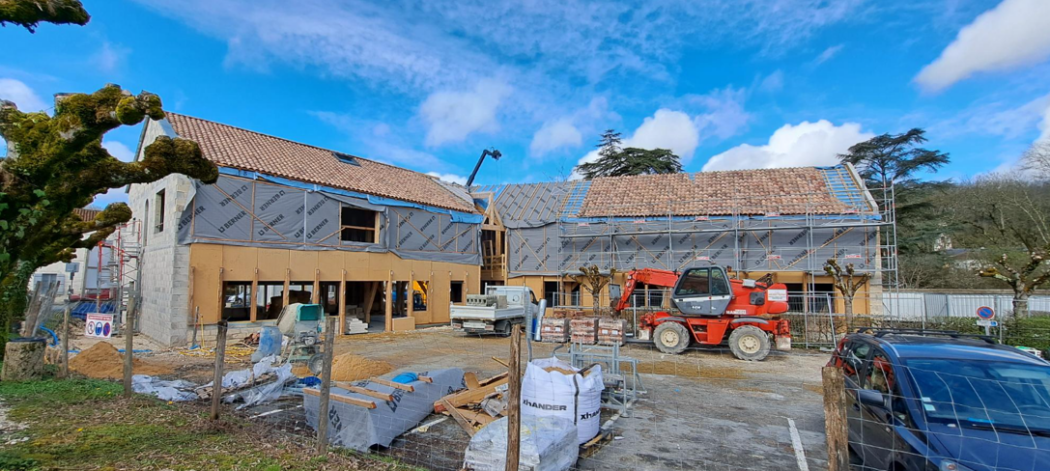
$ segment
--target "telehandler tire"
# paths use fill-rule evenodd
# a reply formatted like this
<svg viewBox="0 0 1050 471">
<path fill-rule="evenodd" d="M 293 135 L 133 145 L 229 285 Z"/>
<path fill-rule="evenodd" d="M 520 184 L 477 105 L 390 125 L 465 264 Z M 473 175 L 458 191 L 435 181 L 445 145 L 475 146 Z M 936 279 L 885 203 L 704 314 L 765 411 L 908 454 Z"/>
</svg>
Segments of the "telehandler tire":
<svg viewBox="0 0 1050 471">
<path fill-rule="evenodd" d="M 678 322 L 668 321 L 660 324 L 654 329 L 653 338 L 658 350 L 667 354 L 679 354 L 686 350 L 692 340 L 686 327 Z"/>
<path fill-rule="evenodd" d="M 735 357 L 742 360 L 751 361 L 759 361 L 765 359 L 768 355 L 771 348 L 771 344 L 768 333 L 755 326 L 749 325 L 745 325 L 735 328 L 730 334 L 728 342 L 731 350 Z"/>
</svg>

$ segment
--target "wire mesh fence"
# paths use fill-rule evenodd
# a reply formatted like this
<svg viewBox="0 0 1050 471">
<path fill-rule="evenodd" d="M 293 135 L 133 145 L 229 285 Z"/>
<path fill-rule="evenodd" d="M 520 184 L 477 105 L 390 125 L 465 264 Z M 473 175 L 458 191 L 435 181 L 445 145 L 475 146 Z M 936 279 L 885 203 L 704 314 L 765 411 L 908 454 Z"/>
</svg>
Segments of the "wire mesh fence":
<svg viewBox="0 0 1050 471">
<path fill-rule="evenodd" d="M 324 333 L 316 332 L 324 317 L 299 334 L 280 336 L 278 358 L 259 358 L 271 338 L 257 326 L 231 327 L 221 361 L 216 362 L 217 330 L 206 328 L 194 347 L 166 349 L 138 336 L 132 349 L 136 358 L 135 390 L 206 411 L 214 395 L 220 396 L 219 424 L 240 424 L 262 432 L 261 440 L 316 448 L 321 417 L 328 421 L 328 453 L 365 460 L 364 468 L 463 470 L 471 449 L 505 457 L 506 441 L 493 440 L 506 416 L 511 339 L 498 335 L 468 335 L 444 326 L 406 331 L 337 336 L 327 357 Z M 523 374 L 530 359 L 557 358 L 577 370 L 597 363 L 601 367 L 603 392 L 596 436 L 566 438 L 577 456 L 570 469 L 588 470 L 609 469 L 815 470 L 834 469 L 829 460 L 821 368 L 829 362 L 828 349 L 856 327 L 938 329 L 984 334 L 974 317 L 947 316 L 891 317 L 886 306 L 855 298 L 851 317 L 841 311 L 841 298 L 814 295 L 801 313 L 789 312 L 795 349 L 789 352 L 774 351 L 763 362 L 739 361 L 726 346 L 693 346 L 680 354 L 668 354 L 631 334 L 614 352 L 596 345 L 539 342 L 527 333 L 521 344 Z M 888 441 L 878 431 L 887 427 L 964 447 L 971 442 L 974 449 L 994 445 L 999 450 L 1044 450 L 1036 423 L 1048 417 L 1024 404 L 1000 409 L 971 400 L 995 393 L 999 405 L 1013 394 L 1038 394 L 1046 404 L 1050 383 L 1029 370 L 1008 372 L 1012 377 L 961 381 L 956 370 L 919 373 L 945 365 L 930 364 L 908 369 L 906 380 L 925 389 L 917 402 L 894 392 L 906 382 L 882 379 L 890 385 L 881 395 L 890 415 L 868 412 L 849 415 L 849 443 L 861 458 L 887 453 L 905 467 L 887 468 L 881 458 L 854 462 L 854 469 L 940 469 L 941 458 L 907 448 L 904 435 Z M 1000 323 L 989 333 L 1008 344 L 1041 348 L 1050 337 L 1050 326 L 1038 314 L 1022 318 L 998 311 Z M 84 355 L 73 372 L 92 375 L 102 371 L 119 378 L 123 360 L 94 351 L 96 342 L 108 343 L 115 354 L 124 346 L 124 339 L 95 340 L 75 333 L 71 349 Z M 947 421 L 936 432 L 877 420 L 896 420 L 894 404 L 910 402 L 927 414 L 929 405 L 954 413 L 954 431 Z M 876 380 L 861 376 L 876 369 L 861 362 L 847 396 L 866 400 L 861 408 L 877 403 L 869 386 Z M 983 456 L 956 463 L 974 469 L 1032 469 L 1000 463 L 989 466 Z M 332 368 L 327 410 L 322 415 L 324 365 Z M 1031 447 L 1015 438 L 1018 419 L 1029 428 Z M 222 365 L 222 389 L 211 386 L 217 364 Z M 576 309 L 590 316 L 587 306 L 558 305 L 556 309 Z M 970 387 L 961 406 L 955 406 L 962 386 Z M 521 453 L 537 453 L 527 439 Z M 639 313 L 663 308 L 650 299 L 650 306 Z M 632 312 L 620 315 L 636 327 Z M 814 309 L 818 299 L 826 303 L 827 310 Z"/>
<path fill-rule="evenodd" d="M 845 426 L 841 433 L 847 437 L 848 449 L 844 450 L 853 470 L 909 469 L 1013 471 L 1047 469 L 1050 459 L 1047 437 L 1050 433 L 1050 370 L 1045 363 L 1002 355 L 990 355 L 978 359 L 942 358 L 935 355 L 904 358 L 872 346 L 870 352 L 864 351 L 866 343 L 845 349 L 841 364 L 845 379 Z"/>
</svg>

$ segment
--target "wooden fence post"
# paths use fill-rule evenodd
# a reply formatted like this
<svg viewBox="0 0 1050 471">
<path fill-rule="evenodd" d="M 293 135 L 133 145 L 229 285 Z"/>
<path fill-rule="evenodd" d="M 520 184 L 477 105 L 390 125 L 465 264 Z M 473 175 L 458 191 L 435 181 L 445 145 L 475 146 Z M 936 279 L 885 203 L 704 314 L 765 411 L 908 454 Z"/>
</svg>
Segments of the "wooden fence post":
<svg viewBox="0 0 1050 471">
<path fill-rule="evenodd" d="M 217 333 L 215 353 L 216 360 L 213 379 L 211 413 L 210 415 L 212 420 L 218 420 L 220 411 L 220 405 L 223 394 L 222 382 L 224 361 L 228 324 L 226 320 L 220 320 L 217 325 Z"/>
<path fill-rule="evenodd" d="M 317 453 L 324 456 L 327 452 L 328 436 L 328 420 L 332 370 L 332 365 L 334 357 L 334 343 L 336 336 L 337 322 L 339 318 L 335 316 L 327 316 L 325 331 L 324 349 L 323 353 L 324 357 L 322 372 L 319 402 L 318 417 L 318 436 Z"/>
<path fill-rule="evenodd" d="M 124 397 L 131 398 L 133 391 L 132 385 L 133 367 L 133 314 L 135 306 L 135 300 L 133 295 L 129 297 L 127 312 L 125 314 L 124 330 L 125 340 L 125 350 L 123 376 Z M 119 310 L 120 301 L 118 298 L 117 303 L 117 309 Z"/>
<path fill-rule="evenodd" d="M 849 471 L 848 430 L 848 425 L 846 411 L 846 393 L 844 376 L 842 370 L 836 367 L 824 367 L 822 371 L 825 423 L 828 451 L 828 471 Z"/>
<path fill-rule="evenodd" d="M 520 448 L 521 402 L 521 387 L 520 364 L 521 352 L 520 348 L 521 332 L 521 325 L 515 324 L 512 330 L 510 346 L 510 355 L 508 373 L 508 431 L 506 471 L 518 471 L 519 466 Z"/>
<path fill-rule="evenodd" d="M 64 315 L 62 331 L 63 331 L 60 348 L 62 349 L 61 354 L 62 363 L 61 374 L 62 378 L 69 378 L 69 341 L 70 329 L 71 303 L 67 298 L 67 303 L 64 311 Z"/>
</svg>

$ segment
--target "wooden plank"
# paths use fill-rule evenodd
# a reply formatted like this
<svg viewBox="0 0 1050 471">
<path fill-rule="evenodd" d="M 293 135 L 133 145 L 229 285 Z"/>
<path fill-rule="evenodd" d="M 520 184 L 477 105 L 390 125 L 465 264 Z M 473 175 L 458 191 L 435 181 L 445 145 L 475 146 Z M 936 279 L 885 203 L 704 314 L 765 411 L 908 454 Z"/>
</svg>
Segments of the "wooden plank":
<svg viewBox="0 0 1050 471">
<path fill-rule="evenodd" d="M 480 381 L 480 386 L 486 386 L 496 381 L 508 378 L 508 372 L 504 372 L 489 378 Z"/>
<path fill-rule="evenodd" d="M 394 288 L 393 277 L 393 272 L 389 270 L 386 284 L 385 295 L 385 331 L 390 333 L 393 329 L 393 296 L 392 296 Z"/>
<path fill-rule="evenodd" d="M 443 400 L 440 402 L 442 402 L 446 412 L 467 432 L 470 437 L 473 437 L 475 433 L 475 429 L 460 412 L 458 408 L 452 407 L 447 401 Z"/>
<path fill-rule="evenodd" d="M 471 389 L 442 398 L 457 407 L 468 404 L 479 402 L 491 393 L 495 392 L 497 387 L 507 383 L 509 378 L 503 378 L 477 389 Z"/>
<path fill-rule="evenodd" d="M 330 394 L 330 399 L 335 401 L 362 407 L 369 409 L 375 409 L 376 407 L 375 402 L 350 397 L 342 395 Z M 320 397 L 320 390 L 313 388 L 305 388 L 302 393 L 313 396 Z"/>
<path fill-rule="evenodd" d="M 341 273 L 342 273 L 339 286 L 339 292 L 337 296 L 339 324 L 339 334 L 346 334 L 346 301 L 345 297 L 346 289 L 346 271 L 344 268 Z"/>
<path fill-rule="evenodd" d="M 378 384 L 402 390 L 409 392 L 414 392 L 414 387 L 410 385 L 406 384 L 398 383 L 383 379 L 377 378 L 371 378 L 367 380 Z"/>
<path fill-rule="evenodd" d="M 371 313 L 375 298 L 376 293 L 381 282 L 373 281 L 374 282 L 369 282 L 369 286 L 365 300 L 364 307 L 364 313 L 365 317 L 364 321 L 366 324 L 370 324 Z"/>
<path fill-rule="evenodd" d="M 847 407 L 847 400 L 844 377 L 842 370 L 836 367 L 824 367 L 822 370 L 824 407 L 829 471 L 849 471 L 849 466 Z"/>
<path fill-rule="evenodd" d="M 509 363 L 497 357 L 491 357 L 492 360 L 498 363 L 505 368 L 509 368 Z"/>
<path fill-rule="evenodd" d="M 431 377 L 419 375 L 418 377 L 417 375 L 417 380 L 428 383 L 433 383 L 433 379 Z"/>
<path fill-rule="evenodd" d="M 360 394 L 386 401 L 393 401 L 393 396 L 390 394 L 380 392 L 357 386 L 355 386 L 339 382 L 336 382 L 336 385 L 350 392 Z"/>
<path fill-rule="evenodd" d="M 481 410 L 477 411 L 467 410 L 461 408 L 456 410 L 470 422 L 475 423 L 482 427 L 483 427 L 493 422 L 498 419 L 491 416 L 486 412 Z"/>
<path fill-rule="evenodd" d="M 478 381 L 476 374 L 473 372 L 465 372 L 464 375 L 464 380 L 466 385 L 468 389 L 473 389 L 480 388 L 481 384 Z"/>
<path fill-rule="evenodd" d="M 510 353 L 509 384 L 507 400 L 508 434 L 507 442 L 506 471 L 519 471 L 521 421 L 521 383 L 520 368 L 521 352 L 520 348 L 521 334 L 521 326 L 516 324 L 513 326 L 510 347 Z"/>
</svg>

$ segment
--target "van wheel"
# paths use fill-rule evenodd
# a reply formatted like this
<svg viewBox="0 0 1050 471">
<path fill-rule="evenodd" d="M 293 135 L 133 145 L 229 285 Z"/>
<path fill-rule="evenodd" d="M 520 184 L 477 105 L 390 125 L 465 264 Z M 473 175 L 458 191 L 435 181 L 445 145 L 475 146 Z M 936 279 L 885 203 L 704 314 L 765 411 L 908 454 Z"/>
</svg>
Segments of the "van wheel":
<svg viewBox="0 0 1050 471">
<path fill-rule="evenodd" d="M 729 347 L 736 358 L 748 361 L 759 361 L 764 359 L 768 356 L 771 346 L 769 334 L 754 326 L 746 325 L 734 329 L 729 337 Z"/>
<path fill-rule="evenodd" d="M 654 330 L 653 337 L 658 350 L 667 354 L 679 354 L 686 350 L 690 342 L 690 336 L 685 326 L 673 321 L 660 323 Z"/>
</svg>

